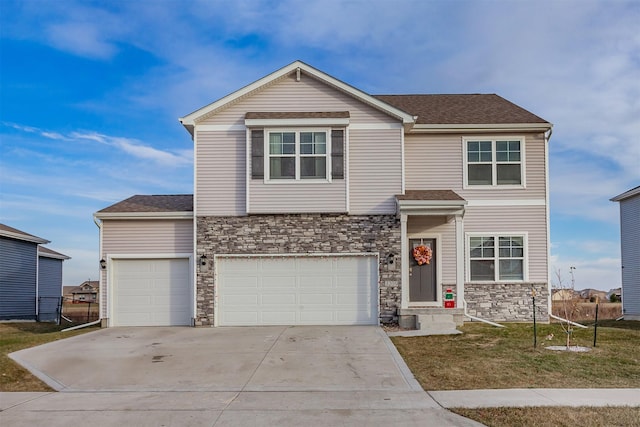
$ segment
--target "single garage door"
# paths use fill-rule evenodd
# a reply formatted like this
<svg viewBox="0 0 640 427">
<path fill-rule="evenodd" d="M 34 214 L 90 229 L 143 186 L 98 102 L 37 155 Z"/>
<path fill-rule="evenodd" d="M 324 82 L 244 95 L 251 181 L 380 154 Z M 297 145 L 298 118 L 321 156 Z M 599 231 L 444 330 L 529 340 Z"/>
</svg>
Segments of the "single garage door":
<svg viewBox="0 0 640 427">
<path fill-rule="evenodd" d="M 216 264 L 217 278 L 218 324 L 224 326 L 275 325 L 329 325 L 378 324 L 377 259 L 371 256 L 346 256 L 258 257 L 219 257 Z"/>
<path fill-rule="evenodd" d="M 190 325 L 191 321 L 190 308 L 190 288 L 189 284 L 190 272 L 188 259 L 115 259 L 113 263 L 113 326 L 167 326 Z"/>
</svg>

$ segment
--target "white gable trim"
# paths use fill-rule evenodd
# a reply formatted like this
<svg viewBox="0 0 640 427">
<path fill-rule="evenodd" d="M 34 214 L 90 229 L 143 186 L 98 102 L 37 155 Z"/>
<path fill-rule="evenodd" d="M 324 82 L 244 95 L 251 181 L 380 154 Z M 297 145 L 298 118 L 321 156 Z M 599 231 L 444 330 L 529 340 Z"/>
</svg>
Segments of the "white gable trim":
<svg viewBox="0 0 640 427">
<path fill-rule="evenodd" d="M 405 125 L 411 127 L 415 122 L 415 118 L 411 115 L 371 96 L 360 90 L 328 75 L 300 61 L 296 61 L 230 94 L 179 119 L 182 124 L 188 129 L 192 129 L 198 122 L 217 110 L 228 104 L 236 101 L 241 98 L 261 89 L 285 77 L 294 71 L 299 70 L 320 80 L 334 87 L 375 108 L 399 119 Z"/>
</svg>

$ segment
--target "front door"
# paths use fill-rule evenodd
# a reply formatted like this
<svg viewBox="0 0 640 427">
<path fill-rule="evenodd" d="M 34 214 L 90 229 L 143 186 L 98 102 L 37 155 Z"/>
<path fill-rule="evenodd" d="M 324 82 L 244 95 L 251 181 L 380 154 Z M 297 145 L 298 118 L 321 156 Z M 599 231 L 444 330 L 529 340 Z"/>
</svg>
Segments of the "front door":
<svg viewBox="0 0 640 427">
<path fill-rule="evenodd" d="M 435 239 L 409 239 L 409 279 L 410 289 L 409 296 L 410 302 L 433 302 L 437 301 L 436 264 L 436 256 L 437 258 Z"/>
</svg>

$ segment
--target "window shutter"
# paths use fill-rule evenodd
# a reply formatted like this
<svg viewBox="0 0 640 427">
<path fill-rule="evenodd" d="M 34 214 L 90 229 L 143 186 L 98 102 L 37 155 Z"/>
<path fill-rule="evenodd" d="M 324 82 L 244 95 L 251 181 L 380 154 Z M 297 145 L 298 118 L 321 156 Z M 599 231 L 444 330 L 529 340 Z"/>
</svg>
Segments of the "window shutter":
<svg viewBox="0 0 640 427">
<path fill-rule="evenodd" d="M 344 179 L 344 132 L 343 128 L 338 130 L 332 130 L 331 135 L 331 150 L 332 168 L 331 174 L 333 179 Z"/>
<path fill-rule="evenodd" d="M 251 173 L 252 179 L 264 179 L 264 130 L 251 130 Z"/>
</svg>

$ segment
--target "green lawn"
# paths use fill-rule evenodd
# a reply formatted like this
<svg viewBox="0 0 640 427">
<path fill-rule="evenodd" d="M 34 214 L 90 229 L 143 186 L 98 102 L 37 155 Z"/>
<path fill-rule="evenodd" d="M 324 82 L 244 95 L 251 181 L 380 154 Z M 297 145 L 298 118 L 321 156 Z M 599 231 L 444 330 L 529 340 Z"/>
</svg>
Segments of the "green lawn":
<svg viewBox="0 0 640 427">
<path fill-rule="evenodd" d="M 0 392 L 15 391 L 51 391 L 51 388 L 35 377 L 8 357 L 9 353 L 57 340 L 85 333 L 96 329 L 96 326 L 68 332 L 59 332 L 67 326 L 58 326 L 51 323 L 21 322 L 19 323 L 0 323 Z"/>
</svg>

